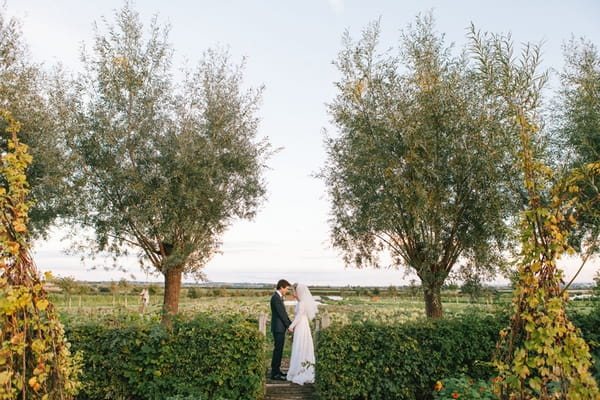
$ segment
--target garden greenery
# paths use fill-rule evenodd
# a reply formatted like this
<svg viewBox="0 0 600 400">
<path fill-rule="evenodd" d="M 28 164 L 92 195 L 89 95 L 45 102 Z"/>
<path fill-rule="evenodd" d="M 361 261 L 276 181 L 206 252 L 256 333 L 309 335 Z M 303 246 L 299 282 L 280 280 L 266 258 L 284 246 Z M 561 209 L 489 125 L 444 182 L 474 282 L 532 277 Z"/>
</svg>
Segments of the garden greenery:
<svg viewBox="0 0 600 400">
<path fill-rule="evenodd" d="M 257 329 L 255 322 L 251 323 L 236 315 L 222 316 L 218 318 L 208 314 L 200 314 L 192 318 L 181 317 L 173 319 L 171 329 L 161 325 L 156 317 L 150 318 L 128 313 L 111 315 L 94 322 L 71 322 L 66 324 L 69 337 L 74 349 L 82 352 L 84 357 L 81 394 L 77 397 L 82 400 L 121 399 L 163 400 L 167 398 L 190 399 L 242 399 L 255 400 L 264 396 L 265 378 L 264 354 L 265 338 Z"/>
<path fill-rule="evenodd" d="M 491 363 L 493 350 L 499 331 L 507 324 L 509 317 L 502 313 L 492 314 L 476 311 L 440 320 L 423 320 L 394 323 L 358 323 L 332 326 L 318 334 L 316 383 L 320 400 L 345 399 L 389 399 L 423 400 L 452 398 L 454 394 L 466 399 L 497 399 L 499 388 L 504 383 Z M 575 325 L 592 348 L 592 356 L 600 361 L 600 308 L 588 312 L 579 312 L 571 315 Z M 595 365 L 593 371 L 598 380 L 600 367 Z"/>
<path fill-rule="evenodd" d="M 394 399 L 419 400 L 430 399 L 436 382 L 441 378 L 464 374 L 477 379 L 487 379 L 495 374 L 490 362 L 499 331 L 506 322 L 506 316 L 477 313 L 449 319 L 411 321 L 401 324 L 370 323 L 333 326 L 320 332 L 318 339 L 316 371 L 316 384 L 320 399 Z"/>
<path fill-rule="evenodd" d="M 590 348 L 590 353 L 594 362 L 590 370 L 596 382 L 600 382 L 600 304 L 596 303 L 595 308 L 589 312 L 580 311 L 575 313 L 569 314 L 569 318 L 578 329 L 580 329 L 582 337 L 583 337 Z"/>
</svg>

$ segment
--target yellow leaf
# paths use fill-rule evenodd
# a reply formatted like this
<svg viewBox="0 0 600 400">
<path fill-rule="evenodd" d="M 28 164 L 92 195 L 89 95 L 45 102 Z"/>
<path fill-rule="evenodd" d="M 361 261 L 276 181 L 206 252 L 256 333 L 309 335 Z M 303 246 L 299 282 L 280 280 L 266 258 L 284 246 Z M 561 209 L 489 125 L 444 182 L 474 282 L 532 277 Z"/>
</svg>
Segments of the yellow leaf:
<svg viewBox="0 0 600 400">
<path fill-rule="evenodd" d="M 529 384 L 531 388 L 537 391 L 539 391 L 541 387 L 541 381 L 539 377 L 533 377 L 529 382 Z"/>
<path fill-rule="evenodd" d="M 20 246 L 19 243 L 15 242 L 10 242 L 7 247 L 8 252 L 11 254 L 18 254 Z"/>
<path fill-rule="evenodd" d="M 23 333 L 17 333 L 11 338 L 10 343 L 11 344 L 16 345 L 14 344 L 18 344 L 24 340 L 25 336 L 25 334 Z"/>
<path fill-rule="evenodd" d="M 42 311 L 46 309 L 48 307 L 49 303 L 50 302 L 46 299 L 41 299 L 36 302 L 36 308 L 37 308 Z"/>
<path fill-rule="evenodd" d="M 0 386 L 4 386 L 5 385 L 10 381 L 12 373 L 9 371 L 4 371 L 0 372 Z"/>
<path fill-rule="evenodd" d="M 27 231 L 26 225 L 21 221 L 15 221 L 13 227 L 15 232 L 19 233 L 23 233 Z"/>
<path fill-rule="evenodd" d="M 529 374 L 529 368 L 527 366 L 523 365 L 520 370 L 519 375 L 522 378 L 520 379 L 525 379 Z"/>
<path fill-rule="evenodd" d="M 32 350 L 36 353 L 39 354 L 43 353 L 46 349 L 47 346 L 46 345 L 43 340 L 39 339 L 34 339 L 31 345 Z"/>
<path fill-rule="evenodd" d="M 33 376 L 35 377 L 30 378 L 28 382 L 29 386 L 33 388 L 38 383 L 37 381 L 37 377 Z"/>
</svg>

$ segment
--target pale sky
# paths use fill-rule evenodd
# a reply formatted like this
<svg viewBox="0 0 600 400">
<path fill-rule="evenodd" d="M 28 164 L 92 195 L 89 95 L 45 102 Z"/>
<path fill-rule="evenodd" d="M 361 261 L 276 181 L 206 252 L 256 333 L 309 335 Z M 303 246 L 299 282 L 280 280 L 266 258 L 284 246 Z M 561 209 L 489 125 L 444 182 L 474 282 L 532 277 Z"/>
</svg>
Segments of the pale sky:
<svg viewBox="0 0 600 400">
<path fill-rule="evenodd" d="M 284 148 L 272 158 L 267 176 L 268 198 L 254 220 L 235 222 L 223 238 L 222 254 L 215 256 L 204 270 L 210 281 L 224 282 L 275 282 L 281 278 L 313 285 L 402 285 L 415 277 L 405 277 L 404 271 L 346 269 L 337 251 L 330 246 L 328 218 L 329 206 L 323 182 L 312 177 L 324 164 L 323 130 L 335 131 L 326 112 L 326 103 L 331 101 L 335 93 L 333 84 L 339 76 L 332 63 L 341 48 L 341 36 L 346 28 L 356 40 L 369 23 L 381 19 L 382 49 L 397 47 L 400 30 L 414 21 L 417 14 L 432 11 L 439 31 L 459 48 L 466 42 L 467 30 L 472 21 L 479 30 L 497 33 L 511 32 L 516 43 L 543 41 L 544 66 L 562 70 L 562 46 L 571 36 L 584 37 L 600 46 L 600 3 L 595 0 L 496 1 L 438 0 L 407 1 L 403 0 L 212 0 L 138 0 L 135 5 L 147 27 L 152 15 L 157 14 L 160 24 L 171 24 L 170 40 L 175 50 L 175 65 L 188 60 L 192 66 L 208 47 L 227 46 L 236 61 L 247 56 L 246 84 L 252 86 L 265 85 L 259 135 L 268 137 L 273 145 Z M 122 7 L 121 0 L 6 0 L 6 13 L 20 20 L 25 40 L 30 48 L 32 59 L 50 65 L 60 62 L 70 71 L 80 70 L 79 54 L 82 43 L 92 45 L 93 21 L 101 22 L 102 15 L 112 21 L 113 11 Z M 57 232 L 48 242 L 36 244 L 35 259 L 41 271 L 51 270 L 58 276 L 71 276 L 80 280 L 108 280 L 131 279 L 131 273 L 138 280 L 163 280 L 141 272 L 133 260 L 125 261 L 130 273 L 89 269 L 94 263 L 81 264 L 78 256 L 66 256 L 62 252 L 68 245 Z M 590 282 L 600 263 L 595 259 L 578 278 L 577 282 Z M 567 279 L 573 274 L 574 262 L 565 264 Z"/>
</svg>

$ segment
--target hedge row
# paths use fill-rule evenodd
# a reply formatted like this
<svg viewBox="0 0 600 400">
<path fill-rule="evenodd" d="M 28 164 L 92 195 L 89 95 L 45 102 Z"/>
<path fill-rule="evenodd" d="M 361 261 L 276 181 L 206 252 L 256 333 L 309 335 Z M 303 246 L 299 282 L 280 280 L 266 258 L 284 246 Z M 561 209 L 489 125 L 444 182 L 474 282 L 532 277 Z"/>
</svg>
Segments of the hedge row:
<svg viewBox="0 0 600 400">
<path fill-rule="evenodd" d="M 390 326 L 366 323 L 331 327 L 321 332 L 317 349 L 316 386 L 321 400 L 348 399 L 430 399 L 436 381 L 446 377 L 459 375 L 463 373 L 473 378 L 489 378 L 494 373 L 489 364 L 498 339 L 498 333 L 506 324 L 506 317 L 478 314 L 441 320 L 411 322 Z"/>
<path fill-rule="evenodd" d="M 129 314 L 122 316 L 111 316 L 94 323 L 66 322 L 66 333 L 74 351 L 83 351 L 83 388 L 77 399 L 82 400 L 109 399 L 154 400 L 259 399 L 264 396 L 265 371 L 264 357 L 265 337 L 257 331 L 255 322 L 249 323 L 238 316 L 219 318 L 203 315 L 190 319 L 175 320 L 169 331 L 158 322 Z M 495 373 L 488 363 L 498 340 L 498 332 L 508 324 L 506 315 L 474 314 L 434 321 L 426 320 L 387 326 L 372 323 L 330 327 L 320 332 L 317 345 L 316 386 L 321 400 L 348 399 L 391 399 L 430 400 L 435 381 L 463 373 L 475 379 L 487 379 Z M 575 314 L 570 317 L 589 343 L 596 362 L 593 373 L 599 379 L 600 361 L 600 308 L 588 314 Z"/>
<path fill-rule="evenodd" d="M 595 307 L 590 313 L 583 313 L 579 312 L 569 316 L 570 320 L 572 320 L 575 326 L 581 330 L 582 337 L 586 340 L 590 348 L 590 352 L 594 361 L 594 365 L 592 366 L 591 371 L 597 383 L 600 383 L 600 304 L 595 302 Z"/>
<path fill-rule="evenodd" d="M 264 336 L 257 331 L 255 323 L 248 323 L 239 317 L 215 318 L 203 315 L 190 319 L 174 320 L 171 329 L 166 329 L 157 321 L 128 315 L 110 318 L 94 323 L 66 323 L 66 333 L 74 351 L 82 351 L 84 363 L 82 380 L 83 388 L 77 399 L 84 400 L 107 399 L 155 400 L 176 399 L 196 400 L 213 399 L 242 399 L 255 400 L 263 396 L 265 387 L 264 350 Z"/>
</svg>

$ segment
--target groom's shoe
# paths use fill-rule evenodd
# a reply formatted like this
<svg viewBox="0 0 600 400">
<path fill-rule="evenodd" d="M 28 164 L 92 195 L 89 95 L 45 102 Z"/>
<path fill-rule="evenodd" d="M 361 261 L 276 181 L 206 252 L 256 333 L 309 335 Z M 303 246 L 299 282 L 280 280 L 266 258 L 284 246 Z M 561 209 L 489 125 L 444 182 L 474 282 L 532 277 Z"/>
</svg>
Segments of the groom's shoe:
<svg viewBox="0 0 600 400">
<path fill-rule="evenodd" d="M 287 379 L 286 375 L 281 374 L 278 374 L 276 375 L 271 376 L 272 381 L 273 380 L 277 380 L 286 381 Z"/>
</svg>

